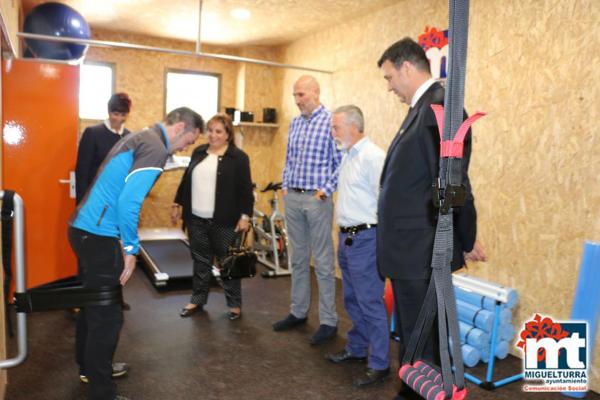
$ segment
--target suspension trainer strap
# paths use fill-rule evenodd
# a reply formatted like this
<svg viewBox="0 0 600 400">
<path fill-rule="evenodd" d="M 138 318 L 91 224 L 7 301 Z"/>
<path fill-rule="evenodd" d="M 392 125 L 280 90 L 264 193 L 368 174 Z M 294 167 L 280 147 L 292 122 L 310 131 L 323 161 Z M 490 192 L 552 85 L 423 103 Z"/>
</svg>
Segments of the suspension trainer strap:
<svg viewBox="0 0 600 400">
<path fill-rule="evenodd" d="M 451 275 L 451 262 L 453 258 L 453 226 L 454 208 L 464 205 L 467 193 L 463 181 L 462 161 L 465 138 L 471 125 L 485 114 L 477 113 L 464 121 L 464 92 L 468 30 L 469 0 L 449 0 L 449 49 L 448 70 L 444 106 L 432 105 L 441 135 L 439 177 L 434 193 L 434 201 L 439 207 L 438 220 L 434 242 L 431 267 L 432 275 L 428 290 L 414 330 L 411 335 L 402 364 L 406 371 L 415 360 L 421 357 L 424 345 L 432 326 L 437 302 L 437 315 L 438 321 L 442 383 L 445 398 L 450 399 L 453 395 L 453 382 L 459 392 L 465 388 L 464 371 L 460 341 L 455 296 Z M 450 355 L 449 340 L 453 343 L 451 360 Z"/>
<path fill-rule="evenodd" d="M 455 295 L 452 284 L 450 264 L 439 257 L 443 254 L 447 256 L 446 260 L 452 260 L 453 208 L 464 204 L 465 189 L 463 184 L 462 151 L 456 151 L 456 143 L 461 143 L 458 147 L 462 149 L 462 142 L 471 124 L 484 114 L 478 112 L 464 122 L 464 93 L 468 34 L 469 0 L 450 0 L 450 38 L 449 42 L 450 50 L 447 88 L 444 105 L 444 118 L 442 142 L 452 142 L 452 149 L 442 145 L 446 150 L 440 159 L 440 188 L 444 188 L 444 203 L 440 210 L 438 226 L 435 243 L 444 242 L 448 244 L 447 252 L 436 252 L 434 244 L 434 259 L 432 263 L 433 273 L 438 291 L 439 334 L 441 346 L 442 375 L 446 397 L 451 396 L 451 387 L 452 371 L 450 365 L 448 347 L 448 335 L 453 343 L 452 354 L 454 365 L 454 379 L 458 389 L 464 388 L 464 367 L 460 345 Z M 448 224 L 450 230 L 440 229 L 442 225 Z M 439 303 L 440 299 L 445 302 L 444 307 Z"/>
<path fill-rule="evenodd" d="M 447 399 L 452 396 L 452 368 L 449 351 L 449 338 L 453 342 L 452 359 L 454 366 L 454 382 L 459 390 L 465 388 L 464 375 L 464 366 L 461 353 L 455 296 L 452 284 L 450 261 L 453 255 L 453 207 L 464 205 L 464 198 L 459 195 L 457 204 L 453 204 L 455 199 L 451 193 L 464 193 L 461 157 L 455 151 L 440 156 L 440 188 L 445 188 L 443 204 L 440 210 L 432 260 L 433 276 L 437 289 L 440 355 L 444 391 Z M 463 124 L 464 108 L 464 94 L 468 32 L 469 0 L 449 0 L 449 67 L 444 106 L 444 120 L 442 142 L 454 142 L 460 128 Z M 465 136 L 468 126 L 464 131 Z"/>
<path fill-rule="evenodd" d="M 438 125 L 441 143 L 440 144 L 440 157 L 450 157 L 461 158 L 463 157 L 464 143 L 465 138 L 471 125 L 486 114 L 482 112 L 477 112 L 468 118 L 462 123 L 453 140 L 443 140 L 444 114 L 444 107 L 433 103 L 430 107 L 433 109 L 436 119 Z"/>
<path fill-rule="evenodd" d="M 9 308 L 10 304 L 8 295 L 12 278 L 12 258 L 13 236 L 14 201 L 15 191 L 5 190 L 2 202 L 1 216 L 2 226 L 2 259 L 4 274 L 4 279 L 3 283 L 4 287 L 5 311 L 7 330 L 9 337 L 13 337 L 14 335 L 12 323 L 10 316 Z"/>
</svg>

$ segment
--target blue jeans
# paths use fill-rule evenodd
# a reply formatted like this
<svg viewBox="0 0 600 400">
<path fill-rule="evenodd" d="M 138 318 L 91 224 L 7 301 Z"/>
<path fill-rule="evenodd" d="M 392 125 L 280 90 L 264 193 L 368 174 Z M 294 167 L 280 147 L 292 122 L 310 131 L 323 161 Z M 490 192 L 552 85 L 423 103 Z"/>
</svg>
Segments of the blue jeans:
<svg viewBox="0 0 600 400">
<path fill-rule="evenodd" d="M 345 349 L 355 356 L 360 357 L 368 356 L 368 367 L 379 370 L 389 368 L 389 334 L 386 309 L 383 302 L 384 282 L 377 271 L 376 252 L 376 227 L 356 233 L 352 238 L 353 243 L 349 246 L 344 243 L 348 234 L 339 232 L 338 260 L 342 274 L 344 298 L 344 305 L 353 325 L 347 335 L 348 339 Z"/>
</svg>

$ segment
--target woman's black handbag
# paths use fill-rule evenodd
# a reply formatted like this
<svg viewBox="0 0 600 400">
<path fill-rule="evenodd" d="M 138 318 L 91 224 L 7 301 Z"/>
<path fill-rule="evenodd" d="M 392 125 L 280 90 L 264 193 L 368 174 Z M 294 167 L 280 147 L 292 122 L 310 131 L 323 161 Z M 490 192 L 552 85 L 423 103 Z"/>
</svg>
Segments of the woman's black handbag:
<svg viewBox="0 0 600 400">
<path fill-rule="evenodd" d="M 223 280 L 231 280 L 252 277 L 256 275 L 256 266 L 257 258 L 256 254 L 245 246 L 246 236 L 246 232 L 245 232 L 239 236 L 230 248 L 228 254 L 224 257 L 220 258 L 218 263 L 219 265 L 220 278 Z"/>
</svg>

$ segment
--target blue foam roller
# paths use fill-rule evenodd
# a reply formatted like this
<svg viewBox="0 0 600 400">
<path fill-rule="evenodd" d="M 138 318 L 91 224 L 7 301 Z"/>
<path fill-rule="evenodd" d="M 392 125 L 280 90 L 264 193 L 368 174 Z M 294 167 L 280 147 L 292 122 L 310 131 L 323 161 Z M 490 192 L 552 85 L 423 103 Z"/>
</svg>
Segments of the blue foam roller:
<svg viewBox="0 0 600 400">
<path fill-rule="evenodd" d="M 494 300 L 463 288 L 454 286 L 456 299 L 491 311 L 494 310 L 495 304 Z M 506 307 L 505 303 L 501 303 L 501 307 Z"/>
<path fill-rule="evenodd" d="M 501 308 L 500 311 L 500 323 L 503 324 L 510 324 L 512 321 L 512 313 L 511 309 L 507 308 Z"/>
<path fill-rule="evenodd" d="M 511 342 L 516 339 L 515 334 L 516 336 L 516 332 L 514 326 L 515 325 L 501 323 L 498 327 L 498 333 L 496 337 L 496 342 L 505 341 Z M 491 332 L 489 335 L 491 341 Z"/>
<path fill-rule="evenodd" d="M 479 350 L 473 346 L 467 344 L 461 343 L 461 351 L 463 360 L 463 364 L 468 367 L 474 367 L 480 361 L 481 355 Z M 453 344 L 451 339 L 449 339 L 449 348 L 452 355 L 453 349 Z"/>
<path fill-rule="evenodd" d="M 473 292 L 468 291 L 462 288 L 455 287 L 455 292 L 457 300 L 459 300 L 477 307 L 485 309 L 492 312 L 495 312 L 495 301 L 490 298 L 482 296 Z M 503 323 L 510 323 L 512 320 L 512 313 L 511 309 L 507 307 L 505 303 L 500 303 L 500 321 Z"/>
<path fill-rule="evenodd" d="M 504 324 L 500 325 L 499 330 L 499 336 L 500 340 L 504 340 L 510 342 L 515 338 L 516 331 L 514 325 L 511 323 L 507 324 Z"/>
<path fill-rule="evenodd" d="M 495 356 L 499 359 L 504 359 L 507 357 L 509 349 L 509 343 L 506 341 L 500 341 L 496 346 Z"/>
<path fill-rule="evenodd" d="M 457 305 L 458 319 L 466 323 L 471 324 L 487 332 L 491 332 L 494 316 L 494 314 L 487 310 L 479 308 L 476 306 L 457 300 Z"/>
<path fill-rule="evenodd" d="M 510 346 L 509 342 L 502 340 L 496 344 L 495 357 L 499 359 L 505 359 L 508 355 Z M 484 347 L 476 349 L 480 352 L 481 360 L 487 363 L 489 360 L 490 345 L 489 344 Z"/>
<path fill-rule="evenodd" d="M 490 337 L 487 333 L 482 330 L 464 322 L 459 321 L 459 331 L 460 335 L 461 343 L 465 343 L 477 348 L 481 347 L 490 341 Z"/>
<path fill-rule="evenodd" d="M 480 360 L 481 356 L 479 351 L 474 347 L 464 343 L 461 347 L 462 354 L 464 365 L 468 367 L 475 367 Z"/>
<path fill-rule="evenodd" d="M 481 348 L 477 348 L 480 353 L 480 360 L 486 363 L 489 361 L 489 345 Z"/>
<path fill-rule="evenodd" d="M 588 321 L 588 352 L 589 356 L 588 365 L 591 371 L 592 362 L 591 357 L 594 352 L 594 346 L 600 310 L 600 292 L 598 289 L 600 286 L 600 243 L 595 243 L 587 240 L 584 245 L 577 287 L 575 293 L 571 316 L 572 320 Z M 563 392 L 564 395 L 575 398 L 582 398 L 586 396 L 586 392 Z"/>
<path fill-rule="evenodd" d="M 488 310 L 493 310 L 496 302 L 490 298 L 485 298 L 481 295 L 459 287 L 455 287 L 457 299 L 461 300 Z M 515 289 L 509 288 L 508 291 L 508 301 L 502 305 L 512 309 L 518 302 L 518 294 Z M 496 284 L 492 282 L 470 276 L 467 278 L 477 281 L 493 285 L 499 288 L 505 288 L 504 286 Z"/>
</svg>

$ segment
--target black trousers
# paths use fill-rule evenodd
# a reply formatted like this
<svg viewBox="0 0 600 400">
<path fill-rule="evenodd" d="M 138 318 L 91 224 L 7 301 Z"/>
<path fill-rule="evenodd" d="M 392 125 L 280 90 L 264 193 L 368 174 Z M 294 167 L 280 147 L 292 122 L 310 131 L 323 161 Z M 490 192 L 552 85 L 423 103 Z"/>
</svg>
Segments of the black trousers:
<svg viewBox="0 0 600 400">
<path fill-rule="evenodd" d="M 122 304 L 115 305 L 86 307 L 82 309 L 77 319 L 76 336 L 76 359 L 80 369 L 80 373 L 86 375 L 89 380 L 89 386 L 88 399 L 93 400 L 112 400 L 116 395 L 116 386 L 112 380 L 112 362 L 123 321 Z M 79 277 L 84 286 L 91 288 L 119 285 L 119 278 L 123 270 L 123 257 L 119 239 L 95 235 L 85 231 L 70 227 L 68 231 L 68 237 L 71 245 L 78 259 Z"/>
<path fill-rule="evenodd" d="M 212 273 L 213 258 L 225 256 L 238 235 L 235 231 L 235 227 L 228 227 L 217 224 L 212 220 L 193 216 L 186 224 L 188 228 L 188 233 L 193 264 L 193 291 L 190 302 L 191 304 L 204 305 L 207 303 Z M 224 291 L 228 308 L 234 308 L 241 307 L 242 303 L 241 286 L 241 279 L 223 281 Z"/>
<path fill-rule="evenodd" d="M 420 310 L 423 305 L 429 284 L 429 279 L 391 279 L 392 284 L 398 333 L 400 337 L 399 354 L 400 365 L 401 364 L 411 335 L 417 321 Z M 435 364 L 439 365 L 439 348 L 438 325 L 436 320 L 428 337 L 423 352 L 421 359 L 433 362 Z"/>
</svg>

